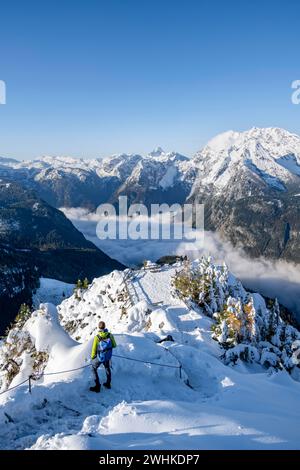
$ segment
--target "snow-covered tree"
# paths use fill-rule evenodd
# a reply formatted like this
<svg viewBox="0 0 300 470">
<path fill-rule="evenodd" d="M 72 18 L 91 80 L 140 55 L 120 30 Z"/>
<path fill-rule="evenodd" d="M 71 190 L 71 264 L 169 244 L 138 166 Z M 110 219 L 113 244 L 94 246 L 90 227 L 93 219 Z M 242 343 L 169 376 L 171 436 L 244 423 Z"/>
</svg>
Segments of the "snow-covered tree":
<svg viewBox="0 0 300 470">
<path fill-rule="evenodd" d="M 19 311 L 15 320 L 15 323 L 17 323 L 19 327 L 23 326 L 30 316 L 31 314 L 31 309 L 27 304 L 23 303 L 24 304 L 21 304 Z"/>
<path fill-rule="evenodd" d="M 231 362 L 235 363 L 238 359 L 249 362 L 257 362 L 266 367 L 277 369 L 284 368 L 290 372 L 298 365 L 292 361 L 293 351 L 293 343 L 299 338 L 300 334 L 296 328 L 285 321 L 281 315 L 281 308 L 277 300 L 269 302 L 267 307 L 266 303 L 260 295 L 247 293 L 239 282 L 229 273 L 226 264 L 220 267 L 213 264 L 211 258 L 203 258 L 197 261 L 185 263 L 182 270 L 177 273 L 173 280 L 176 295 L 195 304 L 202 309 L 203 313 L 213 318 L 215 322 L 212 327 L 212 336 L 224 350 L 224 359 L 227 363 Z"/>
<path fill-rule="evenodd" d="M 74 292 L 76 300 L 80 300 L 81 299 L 81 295 L 83 286 L 83 284 L 81 280 L 82 279 L 78 279 L 74 288 Z"/>
<path fill-rule="evenodd" d="M 185 262 L 182 269 L 178 271 L 173 280 L 173 287 L 175 288 L 175 292 L 179 297 L 194 303 L 203 310 L 206 315 L 211 316 L 216 312 L 222 309 L 224 305 L 228 289 L 226 268 L 222 267 L 218 267 L 213 264 L 210 258 L 203 258 L 199 261 L 194 263 L 189 261 Z"/>
</svg>

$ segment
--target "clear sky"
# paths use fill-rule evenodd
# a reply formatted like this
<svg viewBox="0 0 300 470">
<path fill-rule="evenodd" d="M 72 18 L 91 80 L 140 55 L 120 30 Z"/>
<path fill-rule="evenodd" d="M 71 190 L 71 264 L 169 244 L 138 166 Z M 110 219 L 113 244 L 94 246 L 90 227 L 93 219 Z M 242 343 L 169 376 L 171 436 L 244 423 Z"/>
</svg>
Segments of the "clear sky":
<svg viewBox="0 0 300 470">
<path fill-rule="evenodd" d="M 44 154 L 57 154 L 92 157 L 121 152 L 147 152 L 157 145 L 191 155 L 215 134 L 229 129 L 244 130 L 254 126 L 280 126 L 300 134 L 300 107 L 291 103 L 291 82 L 300 78 L 300 0 L 97 0 L 11 0 L 0 3 L 0 79 L 7 83 L 7 105 L 0 105 L 0 155 L 20 158 L 32 158 Z"/>
</svg>

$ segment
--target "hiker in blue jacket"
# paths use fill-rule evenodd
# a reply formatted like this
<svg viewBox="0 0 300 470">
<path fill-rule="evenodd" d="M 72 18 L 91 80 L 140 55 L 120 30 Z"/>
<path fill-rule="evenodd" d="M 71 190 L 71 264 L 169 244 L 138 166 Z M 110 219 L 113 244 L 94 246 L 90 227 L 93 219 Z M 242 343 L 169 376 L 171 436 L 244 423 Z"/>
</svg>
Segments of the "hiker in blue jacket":
<svg viewBox="0 0 300 470">
<path fill-rule="evenodd" d="M 101 364 L 103 364 L 105 368 L 107 380 L 103 385 L 110 390 L 111 386 L 111 373 L 110 362 L 112 355 L 112 349 L 117 346 L 116 342 L 112 334 L 108 331 L 104 322 L 100 320 L 99 326 L 99 330 L 97 334 L 94 339 L 92 349 L 91 356 L 92 362 L 92 367 L 95 379 L 95 387 L 90 387 L 90 391 L 98 393 L 100 392 L 101 386 L 99 379 L 98 373 L 98 369 Z"/>
</svg>

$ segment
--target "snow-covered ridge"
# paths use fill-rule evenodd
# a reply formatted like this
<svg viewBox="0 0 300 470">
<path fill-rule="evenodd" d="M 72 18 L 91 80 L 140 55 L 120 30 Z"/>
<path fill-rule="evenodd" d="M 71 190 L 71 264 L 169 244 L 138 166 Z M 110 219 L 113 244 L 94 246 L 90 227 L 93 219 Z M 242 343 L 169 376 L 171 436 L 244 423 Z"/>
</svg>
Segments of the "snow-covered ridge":
<svg viewBox="0 0 300 470">
<path fill-rule="evenodd" d="M 101 159 L 78 159 L 70 157 L 56 156 L 45 156 L 38 159 L 20 162 L 4 159 L 0 164 L 13 173 L 14 178 L 21 178 L 25 171 L 26 177 L 43 191 L 45 187 L 50 185 L 51 191 L 57 191 L 60 197 L 78 182 L 78 193 L 83 190 L 83 185 L 87 185 L 87 190 L 92 200 L 101 198 L 102 184 L 107 185 L 104 198 L 111 198 L 110 187 L 118 190 L 123 185 L 125 186 L 135 181 L 145 187 L 145 180 L 149 180 L 148 189 L 165 190 L 173 186 L 183 178 L 188 158 L 176 152 L 165 152 L 159 147 L 145 156 L 137 154 L 120 154 Z M 65 189 L 55 189 L 55 182 L 66 182 Z M 70 195 L 65 198 L 70 201 Z M 93 191 L 88 187 L 93 186 Z"/>
<path fill-rule="evenodd" d="M 254 128 L 244 132 L 238 132 L 230 131 L 219 135 L 210 141 L 202 150 L 197 153 L 193 159 L 194 164 L 200 169 L 201 186 L 213 184 L 220 189 L 226 187 L 236 174 L 244 168 L 249 170 L 258 176 L 270 186 L 283 191 L 285 188 L 284 184 L 296 175 L 300 176 L 300 137 L 297 135 L 279 128 Z"/>
<path fill-rule="evenodd" d="M 235 277 L 223 266 L 216 266 L 209 260 L 200 260 L 188 268 L 202 273 L 204 280 L 214 279 L 214 292 L 203 283 L 203 307 L 196 307 L 186 299 L 181 300 L 174 286 L 174 277 L 187 266 L 181 263 L 160 267 L 149 263 L 146 269 L 113 273 L 94 280 L 87 289 L 80 289 L 56 308 L 50 304 L 42 304 L 23 325 L 12 330 L 1 348 L 0 363 L 6 365 L 9 354 L 13 354 L 17 370 L 9 386 L 17 384 L 30 374 L 49 373 L 71 369 L 88 364 L 92 341 L 100 318 L 105 321 L 117 340 L 118 346 L 113 359 L 113 387 L 111 391 L 102 390 L 98 396 L 88 391 L 91 379 L 89 368 L 62 374 L 45 376 L 35 382 L 30 396 L 26 385 L 0 396 L 0 448 L 66 449 L 155 448 L 251 449 L 299 448 L 299 426 L 300 410 L 298 405 L 300 385 L 284 370 L 267 369 L 254 360 L 252 364 L 237 360 L 237 365 L 226 365 L 221 357 L 224 352 L 218 342 L 213 340 L 211 328 L 215 321 L 209 316 L 230 298 L 243 303 L 251 301 L 259 320 L 267 313 L 265 302 L 258 294 L 249 294 Z M 6 369 L 2 373 L 3 390 L 6 385 Z M 182 377 L 179 373 L 178 364 L 182 365 Z M 236 305 L 232 299 L 227 306 Z M 100 369 L 101 381 L 104 373 Z"/>
<path fill-rule="evenodd" d="M 233 147 L 237 148 L 250 143 L 260 141 L 261 145 L 263 145 L 265 149 L 269 151 L 272 156 L 275 157 L 284 153 L 288 150 L 288 153 L 296 153 L 299 157 L 300 151 L 300 137 L 296 134 L 291 133 L 281 128 L 257 128 L 255 127 L 247 131 L 241 132 L 230 131 L 220 134 L 208 142 L 206 146 L 202 149 L 205 150 L 210 149 L 211 151 L 218 152 L 227 150 Z"/>
<path fill-rule="evenodd" d="M 119 164 L 123 164 L 127 161 L 128 163 L 134 160 L 140 161 L 144 159 L 166 161 L 171 160 L 186 161 L 188 158 L 176 152 L 166 152 L 159 147 L 158 147 L 147 155 L 135 154 L 128 154 L 124 153 L 120 154 L 115 154 L 109 157 L 93 159 L 78 158 L 67 156 L 42 156 L 36 159 L 19 161 L 12 159 L 1 157 L 0 164 L 8 166 L 15 169 L 45 170 L 50 168 L 55 169 L 94 170 L 100 171 L 104 169 L 105 173 L 110 173 L 109 167 L 112 166 L 114 167 Z"/>
<path fill-rule="evenodd" d="M 245 175 L 250 174 L 272 189 L 284 191 L 289 182 L 297 183 L 300 175 L 300 136 L 279 128 L 253 128 L 244 132 L 229 131 L 218 135 L 209 141 L 206 146 L 191 159 L 175 152 L 166 152 L 159 146 L 147 155 L 131 154 L 120 154 L 100 159 L 81 159 L 57 156 L 56 157 L 46 156 L 30 161 L 17 162 L 11 159 L 1 159 L 0 164 L 14 172 L 27 171 L 29 177 L 39 184 L 69 178 L 77 179 L 80 183 L 93 184 L 94 189 L 105 181 L 109 185 L 112 181 L 117 193 L 134 186 L 146 188 L 150 191 L 154 189 L 162 191 L 185 184 L 192 194 L 202 191 L 206 191 L 213 185 L 216 192 L 221 191 L 227 187 L 231 187 L 237 174 L 239 179 Z"/>
</svg>

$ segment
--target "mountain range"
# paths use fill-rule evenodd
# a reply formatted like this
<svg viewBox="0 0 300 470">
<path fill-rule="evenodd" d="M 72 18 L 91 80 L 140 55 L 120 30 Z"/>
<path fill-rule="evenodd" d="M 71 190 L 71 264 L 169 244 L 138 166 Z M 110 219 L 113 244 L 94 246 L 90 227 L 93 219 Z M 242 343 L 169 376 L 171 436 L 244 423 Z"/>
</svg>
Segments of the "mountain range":
<svg viewBox="0 0 300 470">
<path fill-rule="evenodd" d="M 120 195 L 127 195 L 130 203 L 140 202 L 149 206 L 153 203 L 171 203 L 197 202 L 205 204 L 205 229 L 216 231 L 236 245 L 242 245 L 246 252 L 253 257 L 264 256 L 269 258 L 300 262 L 300 225 L 300 137 L 285 130 L 277 128 L 254 128 L 245 132 L 230 131 L 219 135 L 213 139 L 192 158 L 187 157 L 175 152 L 166 153 L 159 147 L 147 155 L 127 154 L 114 155 L 108 158 L 87 160 L 67 157 L 43 157 L 35 160 L 19 162 L 15 160 L 1 158 L 0 163 L 0 176 L 17 181 L 36 191 L 39 196 L 54 207 L 84 207 L 94 211 L 102 202 L 111 202 L 116 204 Z"/>
</svg>

